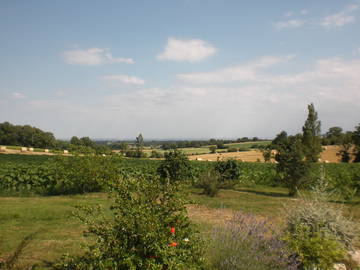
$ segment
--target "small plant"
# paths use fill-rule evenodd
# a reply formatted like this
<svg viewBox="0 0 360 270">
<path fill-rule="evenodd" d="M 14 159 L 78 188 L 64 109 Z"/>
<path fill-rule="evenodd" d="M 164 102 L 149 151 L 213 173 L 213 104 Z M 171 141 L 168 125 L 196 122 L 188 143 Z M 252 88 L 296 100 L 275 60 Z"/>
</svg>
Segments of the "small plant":
<svg viewBox="0 0 360 270">
<path fill-rule="evenodd" d="M 275 230 L 273 225 L 267 220 L 261 219 L 249 214 L 245 214 L 238 212 L 234 216 L 230 221 L 226 222 L 224 226 L 217 227 L 212 233 L 213 245 L 210 256 L 212 260 L 212 265 L 215 269 L 222 270 L 274 270 L 278 269 L 284 270 L 297 269 L 297 263 L 291 258 L 290 254 L 287 250 L 287 246 L 285 242 L 281 240 L 281 235 Z"/>
<path fill-rule="evenodd" d="M 287 209 L 287 232 L 285 238 L 291 249 L 296 255 L 301 263 L 301 266 L 305 269 L 315 269 L 332 270 L 334 263 L 343 261 L 347 251 L 351 249 L 355 238 L 356 238 L 358 230 L 353 222 L 343 216 L 342 209 L 333 207 L 327 203 L 327 195 L 321 189 L 317 189 L 309 196 L 301 195 L 301 200 L 294 206 Z"/>
</svg>

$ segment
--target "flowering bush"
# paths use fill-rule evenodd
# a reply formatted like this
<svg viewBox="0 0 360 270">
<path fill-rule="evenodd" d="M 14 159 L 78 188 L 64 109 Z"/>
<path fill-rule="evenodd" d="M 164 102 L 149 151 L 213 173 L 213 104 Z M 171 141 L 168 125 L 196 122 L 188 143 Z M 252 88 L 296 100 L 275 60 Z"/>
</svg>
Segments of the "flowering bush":
<svg viewBox="0 0 360 270">
<path fill-rule="evenodd" d="M 212 261 L 212 265 L 215 269 L 222 270 L 273 270 L 277 269 L 286 270 L 293 270 L 297 269 L 297 263 L 291 258 L 290 254 L 287 250 L 287 246 L 285 242 L 281 240 L 281 236 L 267 220 L 255 218 L 255 216 L 238 212 L 234 217 L 223 226 L 217 227 L 213 232 L 212 236 L 214 243 L 214 247 L 211 255 Z"/>
<path fill-rule="evenodd" d="M 55 265 L 55 269 L 98 269 L 141 270 L 145 269 L 158 270 L 166 269 L 181 270 L 202 269 L 203 260 L 202 251 L 202 242 L 192 227 L 186 213 L 185 202 L 179 195 L 179 184 L 163 184 L 156 178 L 142 178 L 138 179 L 131 178 L 122 180 L 112 185 L 114 202 L 111 208 L 111 218 L 107 217 L 99 208 L 87 207 L 82 207 L 77 214 L 78 218 L 89 226 L 87 235 L 94 237 L 95 242 L 89 245 L 84 255 L 76 257 L 66 256 L 60 262 Z"/>
</svg>

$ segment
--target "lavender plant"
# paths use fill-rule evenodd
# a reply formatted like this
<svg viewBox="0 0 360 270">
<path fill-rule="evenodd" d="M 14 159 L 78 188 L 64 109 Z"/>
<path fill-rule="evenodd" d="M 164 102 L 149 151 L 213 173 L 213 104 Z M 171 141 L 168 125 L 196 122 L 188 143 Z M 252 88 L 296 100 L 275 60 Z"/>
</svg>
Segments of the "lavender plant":
<svg viewBox="0 0 360 270">
<path fill-rule="evenodd" d="M 238 211 L 230 221 L 226 222 L 224 226 L 220 226 L 214 229 L 212 236 L 214 246 L 212 252 L 215 256 L 212 256 L 212 265 L 215 269 L 222 270 L 273 270 L 278 269 L 285 270 L 293 270 L 297 269 L 297 263 L 288 253 L 286 244 L 281 239 L 281 235 L 275 230 L 273 225 L 267 219 L 260 219 L 250 214 L 245 214 Z"/>
</svg>

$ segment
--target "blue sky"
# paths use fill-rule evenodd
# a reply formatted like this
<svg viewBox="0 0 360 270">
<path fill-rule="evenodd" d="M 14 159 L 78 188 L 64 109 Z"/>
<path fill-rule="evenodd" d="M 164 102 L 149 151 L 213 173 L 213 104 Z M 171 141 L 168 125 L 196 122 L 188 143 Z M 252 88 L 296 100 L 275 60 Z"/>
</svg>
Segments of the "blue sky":
<svg viewBox="0 0 360 270">
<path fill-rule="evenodd" d="M 151 1 L 29 1 L 4 0 L 0 4 L 0 122 L 7 121 L 16 124 L 29 124 L 53 132 L 57 138 L 67 138 L 74 135 L 98 138 L 133 138 L 142 131 L 145 138 L 236 138 L 245 136 L 272 137 L 283 130 L 293 133 L 299 132 L 306 118 L 307 104 L 314 103 L 322 123 L 323 133 L 331 126 L 339 126 L 351 131 L 360 120 L 360 1 L 264 1 L 197 0 Z"/>
</svg>

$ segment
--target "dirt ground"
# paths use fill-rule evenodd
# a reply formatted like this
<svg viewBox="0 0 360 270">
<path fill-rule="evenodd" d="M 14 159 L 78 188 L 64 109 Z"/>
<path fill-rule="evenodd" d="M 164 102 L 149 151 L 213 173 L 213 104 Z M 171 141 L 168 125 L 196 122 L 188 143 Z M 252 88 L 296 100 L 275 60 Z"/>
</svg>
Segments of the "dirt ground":
<svg viewBox="0 0 360 270">
<path fill-rule="evenodd" d="M 225 160 L 231 158 L 242 161 L 247 162 L 258 162 L 256 161 L 264 162 L 263 156 L 261 152 L 257 150 L 251 150 L 249 151 L 236 152 L 224 153 L 207 154 L 199 155 L 193 155 L 189 156 L 189 160 L 210 161 Z M 324 146 L 321 154 L 320 161 L 328 163 L 337 163 L 341 161 L 339 156 L 336 155 L 340 151 L 340 147 L 335 145 L 329 146 Z M 274 162 L 274 160 L 271 161 Z"/>
</svg>

